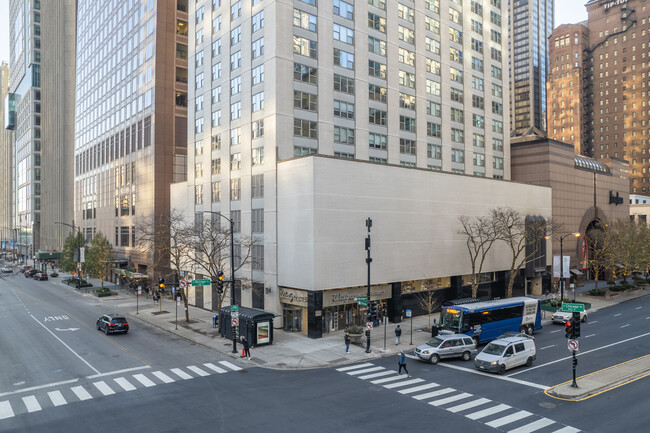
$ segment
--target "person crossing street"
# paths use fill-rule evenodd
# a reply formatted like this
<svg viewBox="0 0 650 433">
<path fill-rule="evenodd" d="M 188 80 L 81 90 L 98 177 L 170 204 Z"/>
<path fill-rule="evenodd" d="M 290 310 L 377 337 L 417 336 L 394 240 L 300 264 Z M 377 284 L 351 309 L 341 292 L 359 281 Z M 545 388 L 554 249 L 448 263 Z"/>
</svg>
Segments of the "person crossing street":
<svg viewBox="0 0 650 433">
<path fill-rule="evenodd" d="M 406 358 L 404 350 L 402 350 L 399 355 L 399 363 L 398 361 L 399 366 L 398 375 L 401 375 L 402 368 L 405 372 L 410 378 L 410 375 L 406 367 Z"/>
</svg>

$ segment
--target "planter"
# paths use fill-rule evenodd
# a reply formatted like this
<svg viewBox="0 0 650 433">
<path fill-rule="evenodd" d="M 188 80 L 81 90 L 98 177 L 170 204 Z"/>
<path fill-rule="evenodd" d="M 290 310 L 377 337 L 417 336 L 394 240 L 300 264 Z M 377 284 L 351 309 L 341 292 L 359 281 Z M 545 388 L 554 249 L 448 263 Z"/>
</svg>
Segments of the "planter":
<svg viewBox="0 0 650 433">
<path fill-rule="evenodd" d="M 621 292 L 615 292 L 607 291 L 609 292 L 605 295 L 605 299 L 608 300 L 612 300 L 616 299 L 621 296 Z"/>
<path fill-rule="evenodd" d="M 362 344 L 363 339 L 365 336 L 363 333 L 361 334 L 349 334 L 350 336 L 351 344 L 358 344 L 356 345 Z"/>
<path fill-rule="evenodd" d="M 93 291 L 92 294 L 97 297 L 109 297 L 116 294 L 116 293 L 111 291 L 109 292 L 105 292 Z"/>
</svg>

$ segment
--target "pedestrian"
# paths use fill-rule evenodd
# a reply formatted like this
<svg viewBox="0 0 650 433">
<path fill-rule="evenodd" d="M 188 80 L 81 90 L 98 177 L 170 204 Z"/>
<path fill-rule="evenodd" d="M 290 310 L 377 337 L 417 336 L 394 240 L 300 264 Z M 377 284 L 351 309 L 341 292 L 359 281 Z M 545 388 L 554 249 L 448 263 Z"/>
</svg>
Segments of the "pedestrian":
<svg viewBox="0 0 650 433">
<path fill-rule="evenodd" d="M 410 375 L 406 367 L 406 358 L 404 350 L 401 350 L 401 351 L 399 355 L 399 364 L 398 375 L 401 375 L 402 368 L 405 372 L 410 378 Z"/>
<path fill-rule="evenodd" d="M 249 343 L 245 337 L 242 337 L 242 343 L 244 350 L 244 357 L 250 360 L 250 358 L 251 360 Z"/>
<path fill-rule="evenodd" d="M 400 343 L 400 338 L 402 331 L 399 324 L 398 326 L 397 324 L 396 330 L 395 328 L 395 332 L 396 340 L 395 345 L 399 345 Z"/>
<path fill-rule="evenodd" d="M 349 348 L 351 341 L 349 331 L 346 330 L 344 337 L 344 340 L 346 347 L 345 353 L 349 353 Z"/>
</svg>

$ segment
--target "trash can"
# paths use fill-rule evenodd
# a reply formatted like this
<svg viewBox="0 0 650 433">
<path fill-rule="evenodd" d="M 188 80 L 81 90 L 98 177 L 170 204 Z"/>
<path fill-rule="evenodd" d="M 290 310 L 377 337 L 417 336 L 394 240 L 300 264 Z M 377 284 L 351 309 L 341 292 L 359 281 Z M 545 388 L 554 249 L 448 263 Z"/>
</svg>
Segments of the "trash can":
<svg viewBox="0 0 650 433">
<path fill-rule="evenodd" d="M 435 337 L 439 335 L 438 326 L 436 325 L 432 325 L 431 330 L 431 337 Z"/>
</svg>

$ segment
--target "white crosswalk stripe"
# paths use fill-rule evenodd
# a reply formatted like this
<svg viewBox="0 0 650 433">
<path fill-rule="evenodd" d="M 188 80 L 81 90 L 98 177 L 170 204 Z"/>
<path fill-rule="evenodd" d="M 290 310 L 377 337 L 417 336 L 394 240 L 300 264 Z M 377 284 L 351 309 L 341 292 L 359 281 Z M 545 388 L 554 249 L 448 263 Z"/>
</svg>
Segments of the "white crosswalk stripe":
<svg viewBox="0 0 650 433">
<path fill-rule="evenodd" d="M 42 408 L 34 395 L 23 397 L 22 398 L 22 399 L 28 412 L 33 412 L 42 410 Z"/>
<path fill-rule="evenodd" d="M 211 374 L 207 372 L 196 366 L 188 366 L 187 368 L 200 376 L 208 376 Z"/>
<path fill-rule="evenodd" d="M 566 426 L 566 427 L 560 429 L 553 432 L 551 433 L 575 433 L 580 432 L 580 430 L 570 426 Z M 594 321 L 590 322 L 593 323 L 593 322 Z"/>
<path fill-rule="evenodd" d="M 206 363 L 203 365 L 214 371 L 218 373 L 225 373 L 228 371 L 226 370 L 221 368 L 211 363 Z"/>
<path fill-rule="evenodd" d="M 473 420 L 477 420 L 488 416 L 494 414 L 504 411 L 511 408 L 511 406 L 504 404 L 499 404 L 499 405 L 486 409 L 466 415 L 466 417 Z"/>
<path fill-rule="evenodd" d="M 137 374 L 132 376 L 135 379 L 139 382 L 146 387 L 152 387 L 156 385 L 155 383 L 148 378 L 143 374 Z"/>
<path fill-rule="evenodd" d="M 496 419 L 487 423 L 485 424 L 491 427 L 497 428 L 502 426 L 522 419 L 528 417 L 533 414 L 524 410 L 519 411 L 501 418 Z"/>
<path fill-rule="evenodd" d="M 406 377 L 404 376 L 400 376 L 395 373 L 395 375 L 393 376 L 381 379 L 379 379 L 371 381 L 371 383 L 376 384 L 380 384 L 393 381 L 400 380 L 402 380 Z"/>
<path fill-rule="evenodd" d="M 507 433 L 530 433 L 539 430 L 548 426 L 555 423 L 554 421 L 547 418 L 542 418 L 538 420 L 510 431 Z"/>
<path fill-rule="evenodd" d="M 120 385 L 125 391 L 129 391 L 136 390 L 136 387 L 131 384 L 128 380 L 123 377 L 118 377 L 120 378 L 115 378 L 114 381 Z"/>
<path fill-rule="evenodd" d="M 360 364 L 351 366 L 342 367 L 337 369 L 337 371 L 343 372 L 360 368 L 369 367 L 374 365 L 371 363 L 362 363 L 364 364 Z"/>
<path fill-rule="evenodd" d="M 96 388 L 105 396 L 115 394 L 115 390 L 114 392 L 104 381 L 101 381 L 93 383 Z"/>
<path fill-rule="evenodd" d="M 227 361 L 220 361 L 219 363 L 233 370 L 234 371 L 239 371 L 243 369 L 239 367 L 238 366 Z"/>
<path fill-rule="evenodd" d="M 152 372 L 152 374 L 165 383 L 171 383 L 176 381 L 164 373 L 160 371 L 155 371 L 157 372 Z"/>
<path fill-rule="evenodd" d="M 428 389 L 440 386 L 436 383 L 430 383 L 426 384 L 402 390 L 397 391 L 402 394 L 408 394 Z"/>
<path fill-rule="evenodd" d="M 443 389 L 427 393 L 414 396 L 413 397 L 414 399 L 419 400 L 429 399 L 430 398 L 435 397 L 446 394 L 456 391 L 455 389 L 451 388 L 445 388 Z"/>
<path fill-rule="evenodd" d="M 92 399 L 92 396 L 81 386 L 76 386 L 71 388 L 71 389 L 79 399 L 79 400 L 83 401 L 85 400 Z"/>
<path fill-rule="evenodd" d="M 347 372 L 348 375 L 357 375 L 365 373 L 369 373 L 375 371 L 384 370 L 384 367 L 379 366 L 375 366 L 375 367 L 366 368 L 364 369 Z"/>
<path fill-rule="evenodd" d="M 438 400 L 433 401 L 429 402 L 429 404 L 435 406 L 439 406 L 453 402 L 471 397 L 472 397 L 472 394 L 466 393 L 461 393 L 463 394 L 459 394 Z"/>
<path fill-rule="evenodd" d="M 422 382 L 425 380 L 417 378 L 415 379 L 408 380 L 406 381 L 400 382 L 384 385 L 384 387 L 390 389 L 409 385 Z"/>
<path fill-rule="evenodd" d="M 54 406 L 59 406 L 67 404 L 67 402 L 63 396 L 60 391 L 56 390 L 57 391 L 52 391 L 47 393 Z"/>
<path fill-rule="evenodd" d="M 362 376 L 359 376 L 359 379 L 365 380 L 378 377 L 395 374 L 394 373 L 394 371 L 388 370 L 370 374 Z"/>
<path fill-rule="evenodd" d="M 9 401 L 4 401 L 0 402 L 0 419 L 2 419 L 12 417 L 15 415 L 13 410 Z"/>
<path fill-rule="evenodd" d="M 178 376 L 182 379 L 189 380 L 187 379 L 192 379 L 192 376 L 191 376 L 183 371 L 183 370 L 176 368 L 174 368 L 170 370 L 170 371 Z"/>
<path fill-rule="evenodd" d="M 449 411 L 453 413 L 455 413 L 463 411 L 469 409 L 491 402 L 492 401 L 486 398 L 479 398 L 479 399 L 448 408 L 446 409 Z"/>
</svg>

